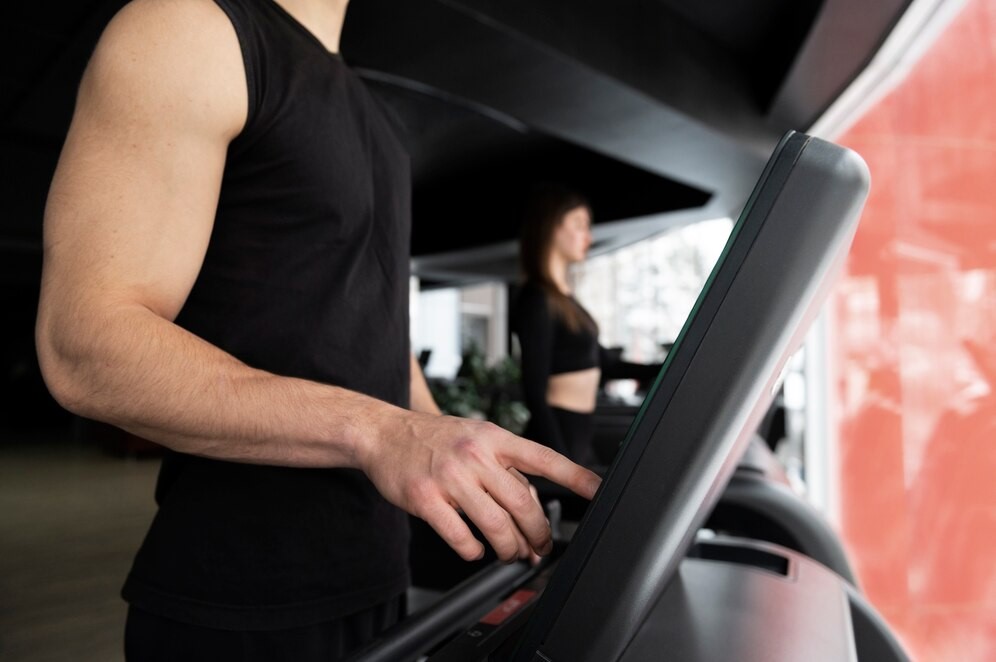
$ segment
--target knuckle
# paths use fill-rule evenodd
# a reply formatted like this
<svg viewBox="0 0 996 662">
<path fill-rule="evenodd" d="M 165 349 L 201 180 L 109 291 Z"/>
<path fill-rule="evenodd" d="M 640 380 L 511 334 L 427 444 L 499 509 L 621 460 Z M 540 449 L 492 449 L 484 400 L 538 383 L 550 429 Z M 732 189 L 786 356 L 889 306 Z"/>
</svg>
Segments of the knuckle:
<svg viewBox="0 0 996 662">
<path fill-rule="evenodd" d="M 440 461 L 438 468 L 438 475 L 441 481 L 447 484 L 452 484 L 460 480 L 463 474 L 463 463 L 454 458 L 448 458 Z"/>
<path fill-rule="evenodd" d="M 489 510 L 479 516 L 475 522 L 480 529 L 487 534 L 494 536 L 504 533 L 508 527 L 508 517 L 503 511 L 493 510 Z"/>
<path fill-rule="evenodd" d="M 526 513 L 536 508 L 537 503 L 529 489 L 516 482 L 517 489 L 512 489 L 509 496 L 509 505 L 515 512 Z"/>
<path fill-rule="evenodd" d="M 433 481 L 425 478 L 419 478 L 411 481 L 406 485 L 403 491 L 404 497 L 408 503 L 418 510 L 422 510 L 432 499 L 435 495 L 435 491 Z"/>
<path fill-rule="evenodd" d="M 519 544 L 513 537 L 505 537 L 492 543 L 494 550 L 499 559 L 504 562 L 509 562 L 513 561 L 518 557 L 519 549 Z"/>
<path fill-rule="evenodd" d="M 502 435 L 506 434 L 505 430 L 499 426 L 495 423 L 490 421 L 485 421 L 482 425 L 482 433 L 488 436 L 495 436 Z"/>
<path fill-rule="evenodd" d="M 479 463 L 484 460 L 485 452 L 484 444 L 477 439 L 469 437 L 464 437 L 457 440 L 453 445 L 454 455 L 462 462 L 470 462 Z"/>
<path fill-rule="evenodd" d="M 566 459 L 565 457 L 550 447 L 541 445 L 539 456 L 541 462 L 548 465 L 553 465 Z"/>
<path fill-rule="evenodd" d="M 562 456 L 550 447 L 539 444 L 534 444 L 534 460 L 540 469 L 546 470 L 554 466 L 557 462 L 561 460 Z"/>
<path fill-rule="evenodd" d="M 441 537 L 455 546 L 467 549 L 475 542 L 473 538 L 465 528 L 460 526 L 458 522 L 452 520 L 448 520 L 441 523 L 438 530 Z"/>
</svg>

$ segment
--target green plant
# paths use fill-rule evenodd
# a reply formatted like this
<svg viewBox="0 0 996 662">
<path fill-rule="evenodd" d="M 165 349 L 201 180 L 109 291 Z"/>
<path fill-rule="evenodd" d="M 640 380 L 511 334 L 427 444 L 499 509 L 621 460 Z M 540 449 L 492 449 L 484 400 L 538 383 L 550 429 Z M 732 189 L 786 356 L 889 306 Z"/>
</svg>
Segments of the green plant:
<svg viewBox="0 0 996 662">
<path fill-rule="evenodd" d="M 441 409 L 447 414 L 490 421 L 516 434 L 521 434 L 529 418 L 529 413 L 520 396 L 520 381 L 521 373 L 518 363 L 509 356 L 488 367 L 483 351 L 474 344 L 469 344 L 464 352 L 461 366 L 455 379 L 451 381 L 432 380 L 429 385 L 434 398 Z"/>
</svg>

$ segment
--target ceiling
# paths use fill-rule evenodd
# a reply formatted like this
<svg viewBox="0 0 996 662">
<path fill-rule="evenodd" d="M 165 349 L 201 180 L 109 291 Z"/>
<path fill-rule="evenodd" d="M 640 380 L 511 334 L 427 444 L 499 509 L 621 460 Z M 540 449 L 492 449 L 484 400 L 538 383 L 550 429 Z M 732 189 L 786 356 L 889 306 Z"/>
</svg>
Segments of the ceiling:
<svg viewBox="0 0 996 662">
<path fill-rule="evenodd" d="M 865 67 L 906 8 L 910 0 L 696 0 L 424 0 L 352 0 L 340 50 L 395 113 L 414 166 L 412 265 L 426 282 L 439 283 L 513 277 L 519 210 L 525 193 L 539 181 L 558 181 L 578 188 L 591 199 L 595 213 L 596 251 L 605 251 L 681 224 L 738 213 L 778 137 L 788 129 L 807 130 Z M 45 195 L 68 124 L 78 81 L 98 35 L 123 0 L 37 0 L 4 6 L 0 37 L 5 48 L 0 115 L 2 150 L 0 233 L 0 283 L 32 300 L 40 266 L 40 228 Z"/>
</svg>

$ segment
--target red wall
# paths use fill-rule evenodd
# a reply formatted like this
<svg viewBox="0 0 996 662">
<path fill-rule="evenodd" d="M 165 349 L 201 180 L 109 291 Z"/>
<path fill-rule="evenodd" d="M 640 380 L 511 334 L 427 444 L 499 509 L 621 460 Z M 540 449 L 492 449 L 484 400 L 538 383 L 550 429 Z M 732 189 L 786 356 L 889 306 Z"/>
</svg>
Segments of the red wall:
<svg viewBox="0 0 996 662">
<path fill-rule="evenodd" d="M 833 343 L 840 458 L 841 531 L 863 588 L 919 661 L 996 661 L 996 0 L 969 0 L 962 12 L 922 58 L 907 79 L 838 141 L 860 152 L 872 170 L 872 190 L 834 307 Z"/>
</svg>

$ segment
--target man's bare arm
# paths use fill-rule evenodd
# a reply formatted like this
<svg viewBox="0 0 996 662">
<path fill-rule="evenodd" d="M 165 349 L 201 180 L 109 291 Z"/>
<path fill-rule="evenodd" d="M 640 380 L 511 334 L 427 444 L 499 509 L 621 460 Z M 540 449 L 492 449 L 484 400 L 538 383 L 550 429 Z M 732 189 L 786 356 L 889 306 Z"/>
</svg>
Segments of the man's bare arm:
<svg viewBox="0 0 996 662">
<path fill-rule="evenodd" d="M 180 450 L 239 460 L 301 464 L 333 460 L 309 454 L 304 445 L 279 445 L 280 429 L 301 439 L 320 436 L 323 422 L 307 417 L 315 429 L 294 431 L 294 423 L 280 420 L 281 404 L 290 394 L 265 403 L 273 377 L 249 368 L 172 324 L 196 278 L 210 237 L 228 142 L 240 131 L 248 111 L 245 79 L 234 30 L 223 14 L 209 3 L 196 0 L 177 3 L 146 1 L 127 6 L 107 28 L 84 76 L 73 121 L 50 192 L 45 221 L 45 260 L 38 328 L 39 357 L 50 388 L 60 402 L 84 415 L 105 419 Z M 313 452 L 335 452 L 315 437 Z M 300 382 L 283 388 L 307 390 L 310 385 Z M 271 412 L 267 417 L 253 416 L 254 407 Z"/>
<path fill-rule="evenodd" d="M 408 411 L 344 389 L 270 374 L 246 365 L 172 323 L 196 280 L 211 232 L 228 143 L 240 132 L 248 112 L 245 76 L 234 28 L 211 0 L 139 0 L 127 6 L 106 30 L 84 77 L 75 114 L 50 193 L 45 222 L 45 260 L 37 332 L 38 355 L 50 390 L 64 406 L 82 415 L 112 423 L 182 452 L 229 460 L 297 466 L 356 467 L 366 472 L 388 500 L 426 519 L 464 558 L 474 558 L 483 551 L 456 513 L 462 509 L 475 521 L 503 559 L 547 549 L 550 535 L 541 511 L 509 468 L 546 476 L 590 498 L 598 482 L 594 475 L 547 450 L 487 424 Z"/>
</svg>

